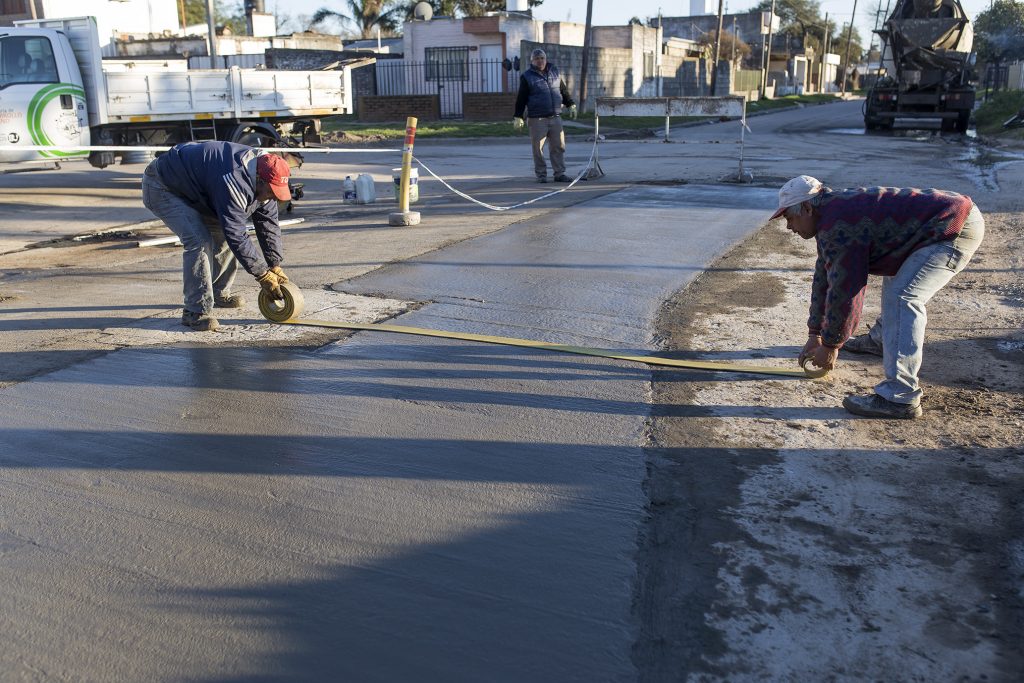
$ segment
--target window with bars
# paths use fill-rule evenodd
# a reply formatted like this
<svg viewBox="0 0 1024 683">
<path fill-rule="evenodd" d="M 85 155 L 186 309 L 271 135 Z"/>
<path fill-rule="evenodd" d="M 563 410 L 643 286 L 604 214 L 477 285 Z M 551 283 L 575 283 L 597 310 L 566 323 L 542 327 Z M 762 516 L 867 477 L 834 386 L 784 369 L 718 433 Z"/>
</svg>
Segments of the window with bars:
<svg viewBox="0 0 1024 683">
<path fill-rule="evenodd" d="M 469 79 L 468 68 L 468 47 L 448 47 L 444 48 L 426 48 L 425 52 L 426 64 L 426 81 L 465 81 Z"/>
</svg>

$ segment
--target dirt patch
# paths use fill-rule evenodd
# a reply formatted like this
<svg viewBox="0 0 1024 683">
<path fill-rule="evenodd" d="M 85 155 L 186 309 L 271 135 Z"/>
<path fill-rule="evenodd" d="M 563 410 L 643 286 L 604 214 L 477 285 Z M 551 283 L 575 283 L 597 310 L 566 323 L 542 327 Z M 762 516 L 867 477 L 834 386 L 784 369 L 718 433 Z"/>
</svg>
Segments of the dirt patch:
<svg viewBox="0 0 1024 683">
<path fill-rule="evenodd" d="M 322 140 L 326 143 L 344 143 L 348 144 L 373 143 L 385 142 L 392 138 L 379 134 L 364 134 L 355 132 L 343 131 L 338 131 L 334 132 L 326 132 L 322 133 Z"/>
<path fill-rule="evenodd" d="M 1024 229 L 1019 213 L 987 213 L 987 236 L 970 267 L 930 302 L 923 380 L 925 417 L 911 422 L 857 419 L 840 407 L 845 394 L 868 392 L 882 377 L 880 359 L 841 353 L 839 368 L 823 381 L 773 380 L 725 374 L 655 371 L 654 408 L 648 452 L 650 520 L 642 539 L 637 610 L 645 629 L 634 653 L 644 680 L 748 680 L 822 680 L 832 677 L 886 680 L 1012 680 L 1024 667 L 1024 657 L 1015 645 L 1024 639 L 1024 343 L 1020 272 Z M 803 341 L 814 248 L 772 223 L 720 261 L 664 306 L 658 333 L 665 347 L 715 359 L 762 358 L 757 362 L 791 366 Z M 871 282 L 864 320 L 877 316 L 880 282 Z"/>
</svg>

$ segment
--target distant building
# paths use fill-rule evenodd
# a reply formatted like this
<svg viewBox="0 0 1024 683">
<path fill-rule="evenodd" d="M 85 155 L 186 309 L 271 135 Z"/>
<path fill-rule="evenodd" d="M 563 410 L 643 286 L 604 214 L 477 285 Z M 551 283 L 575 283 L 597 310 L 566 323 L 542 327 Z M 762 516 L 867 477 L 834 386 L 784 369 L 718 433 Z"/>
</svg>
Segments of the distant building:
<svg viewBox="0 0 1024 683">
<path fill-rule="evenodd" d="M 690 0 L 690 16 L 697 16 L 713 14 L 717 16 L 717 12 L 718 4 L 717 0 Z"/>
</svg>

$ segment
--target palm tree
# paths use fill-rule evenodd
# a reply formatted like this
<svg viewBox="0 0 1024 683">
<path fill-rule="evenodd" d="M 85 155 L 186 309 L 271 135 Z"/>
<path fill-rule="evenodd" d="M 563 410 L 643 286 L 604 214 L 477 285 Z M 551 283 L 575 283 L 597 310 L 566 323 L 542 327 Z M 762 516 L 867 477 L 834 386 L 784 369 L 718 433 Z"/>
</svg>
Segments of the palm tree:
<svg viewBox="0 0 1024 683">
<path fill-rule="evenodd" d="M 321 8 L 316 11 L 311 20 L 310 29 L 328 18 L 335 18 L 346 24 L 351 24 L 358 28 L 363 39 L 372 37 L 374 26 L 379 27 L 382 32 L 395 30 L 399 25 L 404 17 L 406 10 L 405 4 L 399 4 L 397 0 L 344 0 L 350 14 L 344 14 L 325 8 Z"/>
</svg>

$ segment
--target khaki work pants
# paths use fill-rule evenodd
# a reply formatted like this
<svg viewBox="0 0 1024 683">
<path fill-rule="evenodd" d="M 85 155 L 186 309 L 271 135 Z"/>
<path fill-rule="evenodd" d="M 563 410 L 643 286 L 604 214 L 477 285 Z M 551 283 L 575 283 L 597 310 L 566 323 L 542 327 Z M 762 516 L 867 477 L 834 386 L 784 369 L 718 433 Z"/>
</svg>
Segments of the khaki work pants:
<svg viewBox="0 0 1024 683">
<path fill-rule="evenodd" d="M 553 173 L 555 177 L 565 174 L 566 167 L 564 161 L 565 141 L 561 118 L 557 115 L 550 117 L 530 117 L 528 121 L 534 163 L 535 173 L 538 178 L 545 178 L 547 174 L 545 160 L 543 152 L 545 143 L 549 143 L 549 152 Z"/>
</svg>

